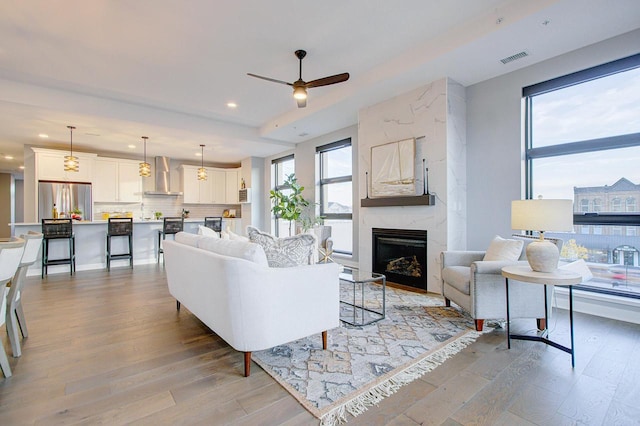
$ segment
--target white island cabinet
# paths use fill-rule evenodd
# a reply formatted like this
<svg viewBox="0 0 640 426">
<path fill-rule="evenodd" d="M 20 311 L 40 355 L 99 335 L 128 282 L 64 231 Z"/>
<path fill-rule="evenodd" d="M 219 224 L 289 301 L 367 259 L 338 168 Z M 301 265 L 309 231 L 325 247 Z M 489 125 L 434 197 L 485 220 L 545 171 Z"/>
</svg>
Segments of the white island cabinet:
<svg viewBox="0 0 640 426">
<path fill-rule="evenodd" d="M 73 231 L 75 235 L 76 247 L 76 270 L 81 271 L 101 269 L 106 269 L 106 243 L 107 221 L 73 221 Z M 163 221 L 159 220 L 133 220 L 133 265 L 156 263 L 157 256 L 158 231 L 162 229 Z M 68 245 L 66 240 L 50 240 L 49 259 L 63 258 L 68 256 Z M 12 223 L 13 235 L 18 236 L 25 234 L 29 231 L 41 232 L 42 227 L 40 223 Z M 204 225 L 204 218 L 184 219 L 184 231 L 195 235 L 198 231 L 198 225 Z M 112 253 L 123 253 L 128 251 L 127 238 L 112 237 Z M 239 224 L 240 219 L 231 219 L 223 218 L 223 229 L 230 229 L 240 233 Z M 69 274 L 69 265 L 53 265 L 48 268 L 48 274 L 63 273 Z M 29 267 L 28 276 L 40 275 L 41 267 L 41 252 L 35 264 Z M 129 259 L 112 259 L 110 268 L 128 267 Z"/>
<path fill-rule="evenodd" d="M 95 178 L 93 182 L 93 198 L 95 202 L 140 202 L 142 199 L 142 179 L 139 175 L 139 165 L 137 161 L 112 158 L 103 158 L 99 157 L 95 159 Z"/>
</svg>

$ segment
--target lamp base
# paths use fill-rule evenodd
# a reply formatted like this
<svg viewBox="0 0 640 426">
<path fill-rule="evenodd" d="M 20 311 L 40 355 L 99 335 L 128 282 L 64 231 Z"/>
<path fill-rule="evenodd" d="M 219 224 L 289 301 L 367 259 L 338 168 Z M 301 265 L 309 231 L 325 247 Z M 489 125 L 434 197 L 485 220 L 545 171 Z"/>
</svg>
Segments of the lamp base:
<svg viewBox="0 0 640 426">
<path fill-rule="evenodd" d="M 556 245 L 549 241 L 543 240 L 540 240 L 529 243 L 526 250 L 527 259 L 532 270 L 538 272 L 554 272 L 557 268 L 560 253 Z"/>
</svg>

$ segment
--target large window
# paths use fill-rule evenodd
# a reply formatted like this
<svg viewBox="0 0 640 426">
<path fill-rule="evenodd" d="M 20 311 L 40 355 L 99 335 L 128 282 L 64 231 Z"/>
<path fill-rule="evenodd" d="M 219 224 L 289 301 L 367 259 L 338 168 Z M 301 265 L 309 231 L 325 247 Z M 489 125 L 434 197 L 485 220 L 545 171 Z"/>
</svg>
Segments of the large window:
<svg viewBox="0 0 640 426">
<path fill-rule="evenodd" d="M 319 158 L 319 204 L 320 214 L 324 219 L 324 224 L 332 226 L 332 237 L 334 244 L 334 252 L 352 255 L 353 247 L 353 233 L 352 214 L 353 210 L 352 173 L 352 158 L 351 139 L 346 139 L 333 143 L 318 147 L 316 151 Z"/>
<path fill-rule="evenodd" d="M 583 289 L 640 298 L 640 240 L 637 230 L 640 225 L 640 212 L 636 201 L 640 195 L 640 80 L 640 54 L 522 89 L 525 98 L 527 126 L 526 155 L 527 198 L 535 197 L 574 199 L 574 234 L 557 234 L 565 242 L 562 254 L 564 260 L 585 259 L 595 278 L 582 285 Z"/>
<path fill-rule="evenodd" d="M 295 172 L 294 154 L 288 156 L 272 160 L 271 177 L 271 186 L 273 190 L 279 190 L 286 194 L 289 189 L 284 183 L 287 177 Z M 273 215 L 271 217 L 271 228 L 273 233 L 278 237 L 289 236 L 289 222 Z"/>
</svg>

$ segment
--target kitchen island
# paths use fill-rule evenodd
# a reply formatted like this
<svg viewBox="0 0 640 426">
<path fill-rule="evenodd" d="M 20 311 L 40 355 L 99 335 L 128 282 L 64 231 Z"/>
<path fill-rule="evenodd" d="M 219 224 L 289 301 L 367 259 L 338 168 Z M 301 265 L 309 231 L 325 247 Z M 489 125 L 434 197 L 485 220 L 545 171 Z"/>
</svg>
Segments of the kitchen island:
<svg viewBox="0 0 640 426">
<path fill-rule="evenodd" d="M 76 243 L 76 271 L 106 269 L 106 245 L 107 223 L 106 219 L 96 221 L 73 221 L 73 227 Z M 133 220 L 133 255 L 134 265 L 155 263 L 157 258 L 157 251 L 158 231 L 162 230 L 163 220 Z M 68 245 L 66 240 L 50 240 L 49 257 L 52 259 L 68 257 Z M 11 223 L 12 235 L 19 236 L 30 231 L 41 232 L 41 223 Z M 128 251 L 126 237 L 112 237 L 112 253 L 123 253 Z M 204 218 L 184 219 L 184 232 L 198 233 L 198 225 L 204 225 Z M 236 228 L 240 225 L 240 218 L 223 218 L 223 229 L 230 229 L 236 232 L 242 232 Z M 61 273 L 69 273 L 69 265 L 55 265 L 48 268 L 48 274 Z M 29 276 L 41 274 L 41 261 L 39 260 L 27 270 Z M 113 259 L 111 263 L 111 268 L 115 268 L 129 265 L 129 259 Z"/>
</svg>

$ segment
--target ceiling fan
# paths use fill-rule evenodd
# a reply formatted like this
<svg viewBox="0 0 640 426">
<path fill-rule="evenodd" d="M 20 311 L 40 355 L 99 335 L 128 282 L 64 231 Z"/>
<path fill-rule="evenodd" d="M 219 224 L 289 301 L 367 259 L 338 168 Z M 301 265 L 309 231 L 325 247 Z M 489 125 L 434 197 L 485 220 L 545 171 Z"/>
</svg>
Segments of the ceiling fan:
<svg viewBox="0 0 640 426">
<path fill-rule="evenodd" d="M 247 73 L 247 75 L 269 81 L 287 85 L 293 87 L 293 95 L 297 102 L 298 107 L 302 108 L 306 107 L 307 89 L 334 84 L 346 81 L 349 79 L 349 73 L 343 73 L 306 82 L 302 78 L 302 61 L 307 53 L 305 50 L 296 50 L 295 55 L 299 60 L 299 79 L 291 84 L 287 82 L 250 73 Z"/>
</svg>

